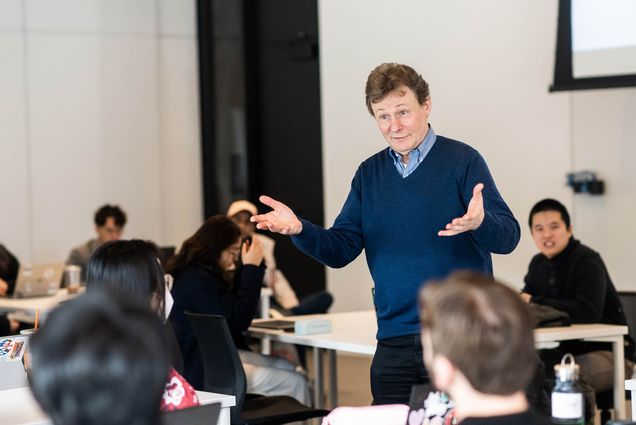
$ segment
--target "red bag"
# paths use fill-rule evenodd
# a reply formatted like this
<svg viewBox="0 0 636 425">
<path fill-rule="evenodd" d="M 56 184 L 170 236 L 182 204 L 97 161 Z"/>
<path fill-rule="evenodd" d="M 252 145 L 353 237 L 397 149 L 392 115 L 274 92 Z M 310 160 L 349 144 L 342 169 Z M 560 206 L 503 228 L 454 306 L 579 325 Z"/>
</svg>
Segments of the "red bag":
<svg viewBox="0 0 636 425">
<path fill-rule="evenodd" d="M 196 392 L 192 386 L 173 368 L 171 367 L 162 398 L 160 408 L 161 411 L 167 411 L 178 410 L 198 406 L 200 405 Z"/>
</svg>

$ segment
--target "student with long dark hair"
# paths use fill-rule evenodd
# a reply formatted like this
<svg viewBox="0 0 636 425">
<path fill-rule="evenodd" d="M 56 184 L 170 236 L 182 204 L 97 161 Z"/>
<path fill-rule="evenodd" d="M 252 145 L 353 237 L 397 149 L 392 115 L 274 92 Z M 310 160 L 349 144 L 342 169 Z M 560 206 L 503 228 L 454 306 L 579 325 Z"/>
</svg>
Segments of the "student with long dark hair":
<svg viewBox="0 0 636 425">
<path fill-rule="evenodd" d="M 29 381 L 34 397 L 55 425 L 81 424 L 86 425 L 156 425 L 159 421 L 159 406 L 169 367 L 168 355 L 162 349 L 166 344 L 161 323 L 145 303 L 133 297 L 126 297 L 115 292 L 94 290 L 75 300 L 63 304 L 49 315 L 43 326 L 30 340 L 30 348 L 32 367 Z"/>
<path fill-rule="evenodd" d="M 164 277 L 164 271 L 159 260 L 158 249 L 154 243 L 141 240 L 119 240 L 101 245 L 90 259 L 87 272 L 87 289 L 89 293 L 98 290 L 113 291 L 138 300 L 149 305 L 162 321 L 166 320 L 172 302 L 169 291 L 166 290 L 166 281 Z M 174 353 L 178 351 L 178 346 L 170 347 L 170 342 L 174 337 L 170 338 L 171 326 L 164 327 L 167 344 L 163 347 L 165 352 L 171 356 L 173 366 L 170 370 L 160 408 L 164 410 L 175 410 L 195 406 L 199 404 L 195 391 L 191 386 L 174 368 L 180 368 L 180 355 Z M 129 326 L 135 326 L 134 322 Z"/>
<path fill-rule="evenodd" d="M 243 333 L 249 326 L 256 312 L 264 275 L 263 250 L 257 238 L 243 244 L 239 227 L 226 216 L 218 215 L 210 218 L 189 238 L 184 242 L 179 252 L 167 263 L 167 271 L 175 277 L 172 292 L 175 303 L 170 316 L 175 328 L 184 359 L 184 375 L 198 390 L 203 387 L 204 377 L 203 362 L 193 330 L 183 311 L 224 316 L 240 355 L 246 373 L 248 392 L 269 395 L 289 395 L 303 402 L 307 401 L 306 381 L 303 375 L 296 373 L 292 364 L 284 360 L 250 352 Z"/>
</svg>

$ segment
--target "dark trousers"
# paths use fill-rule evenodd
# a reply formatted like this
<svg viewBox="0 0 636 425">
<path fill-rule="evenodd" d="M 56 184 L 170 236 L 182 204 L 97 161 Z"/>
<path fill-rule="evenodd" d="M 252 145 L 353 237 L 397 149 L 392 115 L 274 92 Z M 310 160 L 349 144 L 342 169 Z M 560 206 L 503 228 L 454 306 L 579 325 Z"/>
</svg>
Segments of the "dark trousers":
<svg viewBox="0 0 636 425">
<path fill-rule="evenodd" d="M 408 404 L 412 386 L 416 384 L 431 384 L 423 362 L 423 353 L 419 334 L 386 339 L 378 342 L 376 351 L 373 360 L 370 373 L 371 389 L 373 397 L 373 404 L 392 404 L 397 403 Z"/>
</svg>

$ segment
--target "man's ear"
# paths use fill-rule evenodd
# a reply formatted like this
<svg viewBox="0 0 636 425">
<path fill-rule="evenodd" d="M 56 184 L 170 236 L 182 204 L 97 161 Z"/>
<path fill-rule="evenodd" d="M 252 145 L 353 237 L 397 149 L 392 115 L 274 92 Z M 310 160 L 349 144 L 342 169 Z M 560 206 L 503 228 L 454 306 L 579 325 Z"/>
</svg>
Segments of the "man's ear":
<svg viewBox="0 0 636 425">
<path fill-rule="evenodd" d="M 423 105 L 426 109 L 426 117 L 429 118 L 431 113 L 432 107 L 432 103 L 430 95 L 426 98 L 426 99 Z"/>
<path fill-rule="evenodd" d="M 432 364 L 432 372 L 434 379 L 434 383 L 437 388 L 442 391 L 447 391 L 454 381 L 456 373 L 456 369 L 447 357 L 440 354 L 436 354 L 433 359 Z"/>
</svg>

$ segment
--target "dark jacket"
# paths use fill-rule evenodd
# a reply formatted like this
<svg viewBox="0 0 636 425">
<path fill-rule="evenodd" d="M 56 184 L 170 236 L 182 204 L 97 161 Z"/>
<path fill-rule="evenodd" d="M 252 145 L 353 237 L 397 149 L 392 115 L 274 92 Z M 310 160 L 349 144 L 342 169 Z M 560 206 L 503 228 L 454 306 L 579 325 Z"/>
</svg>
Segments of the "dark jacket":
<svg viewBox="0 0 636 425">
<path fill-rule="evenodd" d="M 15 256 L 2 245 L 0 243 L 0 278 L 8 283 L 8 290 L 7 295 L 11 295 L 14 290 L 19 268 L 19 263 Z M 10 334 L 10 323 L 8 319 L 5 315 L 0 315 L 0 336 L 2 336 Z"/>
<path fill-rule="evenodd" d="M 2 245 L 0 243 L 0 278 L 6 281 L 9 286 L 8 295 L 11 295 L 13 293 L 18 274 L 19 268 L 19 263 L 16 257 Z"/>
<path fill-rule="evenodd" d="M 218 272 L 206 266 L 196 263 L 192 263 L 174 273 L 174 285 L 172 293 L 175 302 L 170 315 L 183 356 L 184 366 L 184 377 L 197 389 L 203 389 L 204 377 L 203 364 L 196 339 L 188 319 L 183 311 L 198 313 L 221 315 L 225 317 L 236 346 L 240 349 L 248 349 L 243 333 L 249 326 L 255 315 L 260 297 L 260 292 L 264 274 L 264 266 L 244 265 L 237 270 L 232 287 L 224 281 Z"/>
<path fill-rule="evenodd" d="M 565 249 L 550 260 L 542 254 L 537 254 L 530 263 L 523 291 L 531 295 L 531 302 L 550 306 L 568 313 L 573 323 L 601 323 L 621 325 L 627 325 L 625 316 L 621 302 L 604 263 L 599 254 L 572 237 Z M 565 341 L 560 345 L 576 355 L 598 350 L 611 350 L 610 343 L 582 343 Z M 634 342 L 629 336 L 625 336 L 625 357 L 633 360 Z"/>
</svg>

